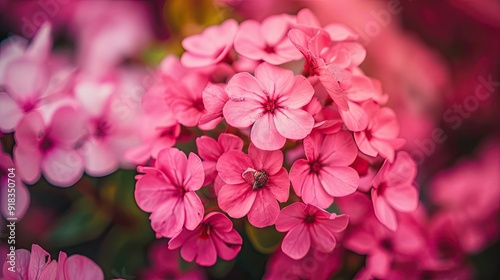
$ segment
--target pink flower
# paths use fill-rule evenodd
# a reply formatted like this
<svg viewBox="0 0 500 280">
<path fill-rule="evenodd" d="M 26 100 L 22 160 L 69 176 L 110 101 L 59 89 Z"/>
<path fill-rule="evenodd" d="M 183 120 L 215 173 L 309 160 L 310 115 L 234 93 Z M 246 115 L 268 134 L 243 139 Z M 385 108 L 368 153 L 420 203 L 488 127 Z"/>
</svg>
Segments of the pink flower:
<svg viewBox="0 0 500 280">
<path fill-rule="evenodd" d="M 399 124 L 396 115 L 392 109 L 386 107 L 381 108 L 373 102 L 366 102 L 362 105 L 366 113 L 367 112 L 370 120 L 366 130 L 354 132 L 354 137 L 358 146 L 360 151 L 370 156 L 375 157 L 380 154 L 382 157 L 387 158 L 390 162 L 394 161 L 395 150 L 401 148 L 405 143 L 405 139 L 397 138 L 399 134 Z"/>
<path fill-rule="evenodd" d="M 357 149 L 351 135 L 345 131 L 339 131 L 338 133 L 332 134 L 325 137 L 318 133 L 314 133 L 304 139 L 304 148 L 307 160 L 303 159 L 296 160 L 290 171 L 290 177 L 295 193 L 302 198 L 304 202 L 323 208 L 327 208 L 332 204 L 334 197 L 345 196 L 355 192 L 358 186 L 359 180 L 359 174 L 352 168 L 348 166 L 355 161 L 357 154 Z"/>
<path fill-rule="evenodd" d="M 282 209 L 276 222 L 276 229 L 281 232 L 287 232 L 283 240 L 281 247 L 282 251 L 291 258 L 297 260 L 303 258 L 307 253 L 311 247 L 316 249 L 321 252 L 328 253 L 333 251 L 336 246 L 336 239 L 333 233 L 341 232 L 347 227 L 349 220 L 346 215 L 341 215 L 331 214 L 313 205 L 296 202 Z"/>
<path fill-rule="evenodd" d="M 182 64 L 187 67 L 203 67 L 216 64 L 224 59 L 232 49 L 234 38 L 238 30 L 238 23 L 233 19 L 229 19 L 217 26 L 212 26 L 205 29 L 202 34 L 189 36 L 182 41 L 182 45 L 187 51 L 182 55 L 181 60 Z"/>
<path fill-rule="evenodd" d="M 79 255 L 73 255 L 68 258 L 65 252 L 59 252 L 59 260 L 51 260 L 50 254 L 34 243 L 31 249 L 31 253 L 27 250 L 18 248 L 15 252 L 16 260 L 15 273 L 8 269 L 12 266 L 6 261 L 3 266 L 3 279 L 8 280 L 37 280 L 50 279 L 73 280 L 95 280 L 104 279 L 104 275 L 100 267 L 87 257 Z"/>
<path fill-rule="evenodd" d="M 0 143 L 0 196 L 2 197 L 2 201 L 0 201 L 0 213 L 6 218 L 16 218 L 20 221 L 28 209 L 30 204 L 30 195 L 29 191 L 19 178 L 16 178 L 15 166 L 10 156 L 3 152 L 2 146 Z M 11 211 L 9 211 L 9 201 L 15 198 L 15 210 L 14 215 L 11 215 Z M 14 188 L 9 187 L 14 183 Z"/>
<path fill-rule="evenodd" d="M 251 144 L 248 150 L 248 156 L 240 151 L 232 150 L 222 155 L 219 159 L 216 167 L 224 184 L 218 193 L 218 201 L 220 208 L 229 214 L 232 218 L 240 218 L 248 214 L 248 219 L 251 224 L 260 228 L 273 225 L 275 222 L 280 210 L 278 202 L 286 202 L 289 196 L 289 181 L 287 171 L 282 167 L 283 161 L 283 155 L 281 151 L 262 151 Z"/>
<path fill-rule="evenodd" d="M 240 54 L 254 60 L 262 60 L 271 64 L 277 65 L 291 61 L 300 59 L 302 56 L 287 37 L 287 34 L 295 18 L 285 14 L 267 17 L 261 24 L 254 20 L 247 20 L 242 23 L 236 36 L 234 43 L 235 50 Z"/>
<path fill-rule="evenodd" d="M 229 99 L 229 97 L 226 92 L 221 86 L 214 84 L 210 84 L 202 91 L 202 98 L 204 106 L 207 112 L 207 114 L 200 118 L 200 124 L 204 124 L 216 119 L 220 119 L 223 115 L 223 108 L 226 103 Z"/>
<path fill-rule="evenodd" d="M 304 76 L 294 76 L 292 71 L 277 67 L 263 62 L 255 70 L 255 77 L 247 73 L 238 73 L 229 81 L 227 89 L 230 99 L 224 107 L 223 114 L 229 124 L 238 128 L 245 128 L 252 125 L 251 140 L 259 149 L 268 150 L 275 150 L 283 147 L 287 138 L 296 140 L 305 138 L 312 130 L 314 123 L 313 116 L 300 108 L 309 103 L 315 91 Z"/>
<path fill-rule="evenodd" d="M 387 159 L 373 180 L 373 187 L 371 191 L 372 200 L 376 217 L 383 224 L 393 231 L 397 229 L 397 223 L 396 214 L 394 210 L 404 212 L 410 212 L 415 210 L 418 205 L 418 191 L 414 183 L 417 170 L 416 164 L 407 152 L 401 150 L 397 155 L 395 161 L 391 164 Z"/>
<path fill-rule="evenodd" d="M 202 162 L 199 157 L 190 152 L 188 159 L 184 153 L 175 148 L 168 148 L 163 150 L 159 154 L 154 167 L 139 166 L 138 171 L 146 174 L 137 176 L 138 180 L 136 184 L 135 194 L 135 198 L 140 208 L 145 211 L 152 213 L 150 217 L 152 227 L 158 235 L 170 238 L 179 232 L 184 227 L 190 230 L 194 230 L 203 218 L 204 208 L 202 203 L 195 191 L 201 188 L 205 178 Z"/>
<path fill-rule="evenodd" d="M 196 139 L 196 143 L 199 155 L 203 161 L 203 165 L 205 172 L 205 181 L 204 185 L 206 185 L 213 182 L 217 176 L 216 164 L 221 155 L 231 150 L 237 150 L 241 151 L 243 147 L 243 141 L 238 137 L 232 134 L 226 133 L 221 133 L 219 136 L 217 141 L 207 136 L 202 136 Z"/>
<path fill-rule="evenodd" d="M 87 132 L 81 114 L 70 107 L 61 107 L 52 115 L 50 123 L 46 123 L 37 111 L 32 112 L 24 117 L 20 122 L 15 132 L 16 146 L 14 150 L 14 160 L 21 179 L 29 184 L 35 183 L 40 177 L 42 171 L 46 179 L 52 184 L 64 187 L 69 186 L 75 183 L 81 178 L 84 168 L 84 160 L 80 152 L 76 150 L 78 145 L 85 136 Z"/>
<path fill-rule="evenodd" d="M 241 249 L 242 242 L 242 238 L 234 228 L 232 222 L 223 214 L 216 212 L 212 212 L 207 215 L 195 230 L 184 229 L 169 241 L 169 249 L 175 249 L 181 247 L 181 255 L 185 260 L 190 262 L 194 261 L 198 264 L 204 266 L 211 266 L 215 264 L 218 256 L 222 259 L 228 261 L 234 259 Z"/>
</svg>

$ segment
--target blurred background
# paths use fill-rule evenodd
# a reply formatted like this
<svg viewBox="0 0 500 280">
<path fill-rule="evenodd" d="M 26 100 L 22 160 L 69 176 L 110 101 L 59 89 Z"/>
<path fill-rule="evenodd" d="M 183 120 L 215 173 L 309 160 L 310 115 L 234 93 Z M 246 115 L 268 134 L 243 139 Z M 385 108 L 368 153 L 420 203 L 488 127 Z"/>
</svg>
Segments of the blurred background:
<svg viewBox="0 0 500 280">
<path fill-rule="evenodd" d="M 180 43 L 184 37 L 201 32 L 206 26 L 220 23 L 228 18 L 261 20 L 270 14 L 294 13 L 307 6 L 317 15 L 323 24 L 334 22 L 346 24 L 359 34 L 361 43 L 367 48 L 367 59 L 361 66 L 367 75 L 380 80 L 384 91 L 390 96 L 389 106 L 395 110 L 400 120 L 401 136 L 407 140 L 405 148 L 419 164 L 418 181 L 421 191 L 421 199 L 427 210 L 426 227 L 437 227 L 452 224 L 451 232 L 444 242 L 450 246 L 442 251 L 460 251 L 459 267 L 465 265 L 470 271 L 465 278 L 482 279 L 500 279 L 500 272 L 497 262 L 500 257 L 499 229 L 500 177 L 500 2 L 495 0 L 444 0 L 440 1 L 420 0 L 293 1 L 281 0 L 197 0 L 102 1 L 45 0 L 31 1 L 0 0 L 0 40 L 18 36 L 31 39 L 44 21 L 53 23 L 53 51 L 62 63 L 77 64 L 80 69 L 96 75 L 105 75 L 117 68 L 134 73 L 134 86 L 141 95 L 151 85 L 156 66 L 166 54 L 180 55 L 183 51 Z M 28 187 L 31 203 L 17 229 L 17 248 L 30 248 L 32 244 L 39 244 L 55 257 L 60 250 L 73 254 L 82 254 L 94 260 L 104 271 L 106 278 L 149 279 L 147 275 L 164 275 L 165 279 L 179 279 L 181 274 L 210 279 L 262 279 L 268 261 L 282 236 L 264 229 L 259 232 L 245 227 L 243 221 L 235 221 L 235 226 L 243 236 L 244 246 L 236 260 L 229 262 L 219 261 L 214 267 L 202 269 L 178 259 L 178 252 L 166 251 L 166 240 L 156 240 L 147 215 L 138 208 L 134 200 L 135 166 L 129 166 L 97 179 L 86 175 L 71 188 L 52 187 L 44 178 Z M 350 252 L 332 279 L 351 279 L 363 265 L 364 258 Z M 12 134 L 3 134 L 1 138 L 4 151 L 11 156 L 14 143 Z M 2 224 L 2 242 L 5 242 L 6 232 Z M 191 147 L 183 146 L 182 138 L 178 145 L 186 150 Z M 201 194 L 210 198 L 211 193 Z"/>
</svg>

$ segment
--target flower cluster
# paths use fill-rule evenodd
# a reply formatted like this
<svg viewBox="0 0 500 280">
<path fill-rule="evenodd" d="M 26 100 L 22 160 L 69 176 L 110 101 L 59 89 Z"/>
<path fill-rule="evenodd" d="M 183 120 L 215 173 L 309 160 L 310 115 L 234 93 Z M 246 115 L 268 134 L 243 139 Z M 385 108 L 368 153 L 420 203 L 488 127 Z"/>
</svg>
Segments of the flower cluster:
<svg viewBox="0 0 500 280">
<path fill-rule="evenodd" d="M 242 239 L 227 216 L 238 219 L 246 217 L 250 225 L 257 228 L 275 226 L 277 231 L 286 233 L 281 244 L 282 253 L 297 261 L 314 251 L 331 254 L 349 223 L 349 215 L 330 212 L 337 198 L 364 192 L 371 198 L 378 223 L 392 233 L 398 229 L 398 213 L 414 211 L 418 205 L 418 192 L 414 182 L 417 170 L 416 165 L 406 152 L 397 152 L 405 143 L 399 137 L 398 117 L 389 107 L 382 107 L 387 100 L 377 81 L 365 75 L 359 67 L 366 54 L 355 33 L 345 26 L 337 24 L 322 26 L 310 10 L 304 9 L 295 16 L 285 14 L 271 16 L 261 21 L 247 20 L 239 24 L 231 19 L 182 40 L 185 51 L 181 58 L 166 56 L 157 70 L 157 82 L 142 97 L 142 110 L 147 120 L 142 145 L 127 152 L 131 159 L 140 164 L 150 160 L 150 165 L 139 165 L 135 196 L 140 209 L 150 213 L 151 225 L 158 237 L 171 238 L 168 247 L 174 249 L 181 248 L 181 257 L 207 267 L 215 264 L 217 258 L 232 260 L 241 249 Z M 199 154 L 187 155 L 173 146 L 194 140 Z M 204 188 L 216 194 L 213 200 L 203 195 Z"/>
</svg>

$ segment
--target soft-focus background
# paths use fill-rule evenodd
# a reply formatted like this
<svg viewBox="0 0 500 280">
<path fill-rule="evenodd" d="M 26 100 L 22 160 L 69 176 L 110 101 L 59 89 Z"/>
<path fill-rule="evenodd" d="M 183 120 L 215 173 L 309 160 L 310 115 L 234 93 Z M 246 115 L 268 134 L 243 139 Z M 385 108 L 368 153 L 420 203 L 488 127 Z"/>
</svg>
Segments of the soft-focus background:
<svg viewBox="0 0 500 280">
<path fill-rule="evenodd" d="M 360 41 L 367 49 L 367 58 L 362 67 L 368 75 L 380 80 L 384 91 L 390 96 L 390 106 L 397 112 L 401 126 L 401 136 L 407 140 L 406 148 L 419 165 L 418 179 L 423 203 L 427 208 L 429 217 L 428 227 L 446 227 L 453 232 L 441 244 L 445 244 L 444 252 L 464 251 L 461 263 L 472 271 L 469 277 L 476 279 L 500 279 L 500 271 L 497 262 L 500 258 L 499 230 L 500 176 L 500 2 L 495 0 L 450 0 L 446 1 L 414 0 L 363 1 L 207 0 L 93 1 L 49 0 L 28 1 L 0 0 L 0 40 L 17 36 L 31 39 L 45 20 L 53 23 L 53 53 L 57 54 L 60 63 L 77 63 L 81 70 L 96 75 L 107 75 L 114 71 L 127 75 L 125 79 L 137 98 L 152 84 L 155 68 L 166 54 L 182 55 L 181 39 L 199 32 L 206 26 L 219 23 L 228 18 L 260 20 L 271 14 L 296 12 L 305 6 L 313 10 L 324 24 L 332 22 L 344 23 L 360 34 Z M 107 278 L 147 279 L 147 273 L 161 270 L 168 280 L 169 270 L 176 271 L 177 252 L 167 252 L 165 240 L 156 240 L 147 216 L 134 202 L 135 169 L 131 166 L 99 178 L 85 176 L 70 188 L 53 187 L 44 178 L 28 188 L 32 201 L 22 221 L 17 224 L 17 248 L 30 248 L 32 244 L 39 244 L 54 256 L 60 251 L 88 256 L 101 266 Z M 219 261 L 215 266 L 200 272 L 210 279 L 260 279 L 264 274 L 269 256 L 282 237 L 266 233 L 265 229 L 257 232 L 236 221 L 235 226 L 243 236 L 243 248 L 236 260 L 229 262 Z M 364 258 L 349 252 L 333 279 L 349 279 L 363 266 Z M 14 143 L 12 133 L 1 136 L 4 151 L 11 155 Z M 178 260 L 181 270 L 196 269 L 194 265 Z M 185 150 L 194 148 L 183 144 L 181 139 L 178 146 Z M 134 135 L 123 134 L 124 139 Z"/>
</svg>

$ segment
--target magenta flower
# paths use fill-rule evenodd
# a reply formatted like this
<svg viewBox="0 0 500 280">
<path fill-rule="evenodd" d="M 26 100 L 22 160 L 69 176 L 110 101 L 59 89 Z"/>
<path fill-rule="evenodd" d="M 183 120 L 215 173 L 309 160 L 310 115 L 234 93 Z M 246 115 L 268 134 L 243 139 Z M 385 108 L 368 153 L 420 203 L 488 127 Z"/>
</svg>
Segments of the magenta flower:
<svg viewBox="0 0 500 280">
<path fill-rule="evenodd" d="M 204 208 L 202 203 L 195 191 L 202 187 L 205 177 L 202 163 L 200 159 L 197 155 L 190 153 L 188 157 L 182 152 L 175 148 L 168 148 L 163 150 L 159 154 L 154 167 L 139 166 L 138 171 L 146 174 L 137 176 L 138 180 L 136 184 L 135 194 L 135 198 L 140 208 L 145 211 L 152 213 L 150 217 L 152 227 L 158 235 L 170 238 L 179 232 L 184 227 L 190 230 L 194 230 L 199 224 L 203 217 L 204 212 Z"/>
<path fill-rule="evenodd" d="M 224 59 L 232 49 L 234 38 L 238 30 L 238 23 L 233 19 L 229 19 L 217 26 L 211 26 L 205 29 L 202 34 L 193 35 L 186 38 L 182 41 L 182 45 L 186 51 L 182 56 L 181 59 L 182 64 L 187 67 L 203 67 L 216 64 Z"/>
<path fill-rule="evenodd" d="M 226 133 L 221 133 L 216 142 L 214 139 L 207 136 L 202 136 L 196 139 L 196 143 L 199 155 L 203 161 L 203 165 L 205 172 L 205 181 L 204 185 L 206 185 L 213 182 L 217 176 L 216 164 L 221 155 L 231 150 L 237 150 L 241 151 L 243 147 L 243 141 L 238 137 L 232 134 Z"/>
<path fill-rule="evenodd" d="M 287 232 L 283 240 L 281 247 L 282 251 L 291 258 L 297 260 L 303 258 L 307 253 L 311 247 L 316 249 L 321 252 L 328 253 L 333 251 L 336 246 L 336 239 L 333 233 L 341 232 L 347 227 L 349 220 L 346 215 L 341 215 L 331 214 L 326 211 L 312 205 L 296 202 L 282 209 L 276 222 L 276 229 L 281 232 Z"/>
<path fill-rule="evenodd" d="M 252 126 L 251 135 L 251 140 L 259 149 L 268 150 L 276 150 L 283 147 L 287 138 L 296 140 L 305 138 L 312 130 L 314 123 L 313 116 L 300 108 L 308 104 L 315 92 L 306 78 L 300 75 L 294 76 L 292 71 L 277 67 L 263 62 L 255 70 L 255 77 L 247 73 L 238 73 L 228 82 L 227 91 L 230 99 L 224 107 L 223 114 L 229 124 L 238 128 L 244 128 Z"/>
<path fill-rule="evenodd" d="M 65 252 L 60 252 L 58 260 L 51 260 L 50 254 L 36 244 L 32 244 L 31 253 L 27 250 L 18 248 L 15 252 L 16 260 L 15 273 L 8 269 L 12 266 L 6 261 L 3 266 L 3 279 L 8 280 L 32 280 L 52 279 L 75 280 L 97 280 L 104 279 L 104 275 L 100 267 L 87 257 L 80 255 L 73 255 L 68 258 Z"/>
<path fill-rule="evenodd" d="M 248 219 L 251 224 L 257 227 L 266 227 L 274 224 L 278 215 L 280 210 L 278 202 L 286 202 L 289 196 L 289 181 L 287 171 L 282 167 L 283 161 L 283 155 L 281 151 L 264 151 L 257 148 L 251 144 L 248 150 L 248 156 L 240 151 L 232 150 L 222 155 L 219 159 L 216 167 L 224 184 L 218 193 L 218 201 L 220 208 L 229 214 L 232 218 L 241 218 L 248 214 Z"/>
<path fill-rule="evenodd" d="M 293 165 L 290 171 L 290 177 L 295 193 L 302 198 L 304 202 L 323 208 L 329 207 L 333 201 L 334 197 L 345 196 L 355 192 L 359 183 L 359 176 L 357 172 L 349 166 L 356 158 L 358 151 L 351 135 L 345 131 L 341 131 L 324 137 L 318 133 L 314 133 L 304 139 L 304 148 L 307 159 L 298 159 Z"/>
<path fill-rule="evenodd" d="M 69 186 L 77 182 L 82 176 L 84 169 L 84 160 L 82 154 L 77 150 L 78 145 L 87 133 L 84 122 L 79 112 L 70 107 L 61 107 L 52 115 L 50 123 L 46 123 L 37 111 L 32 112 L 24 117 L 20 122 L 15 132 L 16 146 L 14 150 L 14 160 L 21 179 L 29 184 L 35 183 L 40 177 L 42 172 L 47 180 L 52 184 L 64 187 Z"/>
<path fill-rule="evenodd" d="M 212 212 L 205 216 L 200 225 L 194 230 L 183 229 L 179 234 L 172 238 L 169 242 L 169 249 L 176 249 L 181 247 L 181 255 L 185 260 L 190 262 L 194 261 L 198 264 L 204 266 L 211 266 L 215 264 L 218 256 L 222 259 L 228 261 L 234 259 L 241 249 L 242 239 L 238 232 L 234 229 L 231 220 L 221 213 L 217 212 Z"/>
<path fill-rule="evenodd" d="M 381 108 L 373 102 L 366 102 L 363 106 L 364 110 L 368 113 L 370 121 L 366 130 L 355 132 L 354 137 L 358 146 L 360 151 L 370 156 L 375 157 L 380 154 L 382 157 L 387 158 L 390 162 L 394 161 L 395 150 L 401 148 L 405 143 L 405 139 L 397 138 L 399 134 L 399 126 L 396 115 L 392 109 L 386 107 Z"/>
<path fill-rule="evenodd" d="M 301 53 L 297 50 L 287 36 L 288 31 L 294 22 L 294 18 L 289 15 L 284 14 L 267 17 L 262 23 L 253 20 L 247 20 L 242 23 L 236 36 L 234 43 L 235 50 L 240 54 L 248 58 L 255 60 L 261 60 L 276 65 L 299 59 L 302 57 Z"/>
<path fill-rule="evenodd" d="M 418 206 L 418 191 L 414 184 L 417 170 L 416 164 L 407 152 L 401 150 L 397 155 L 395 161 L 391 164 L 387 159 L 373 180 L 373 187 L 371 191 L 372 200 L 376 217 L 383 224 L 393 231 L 397 230 L 397 225 L 396 214 L 394 210 L 404 212 L 410 212 L 415 210 Z"/>
</svg>

